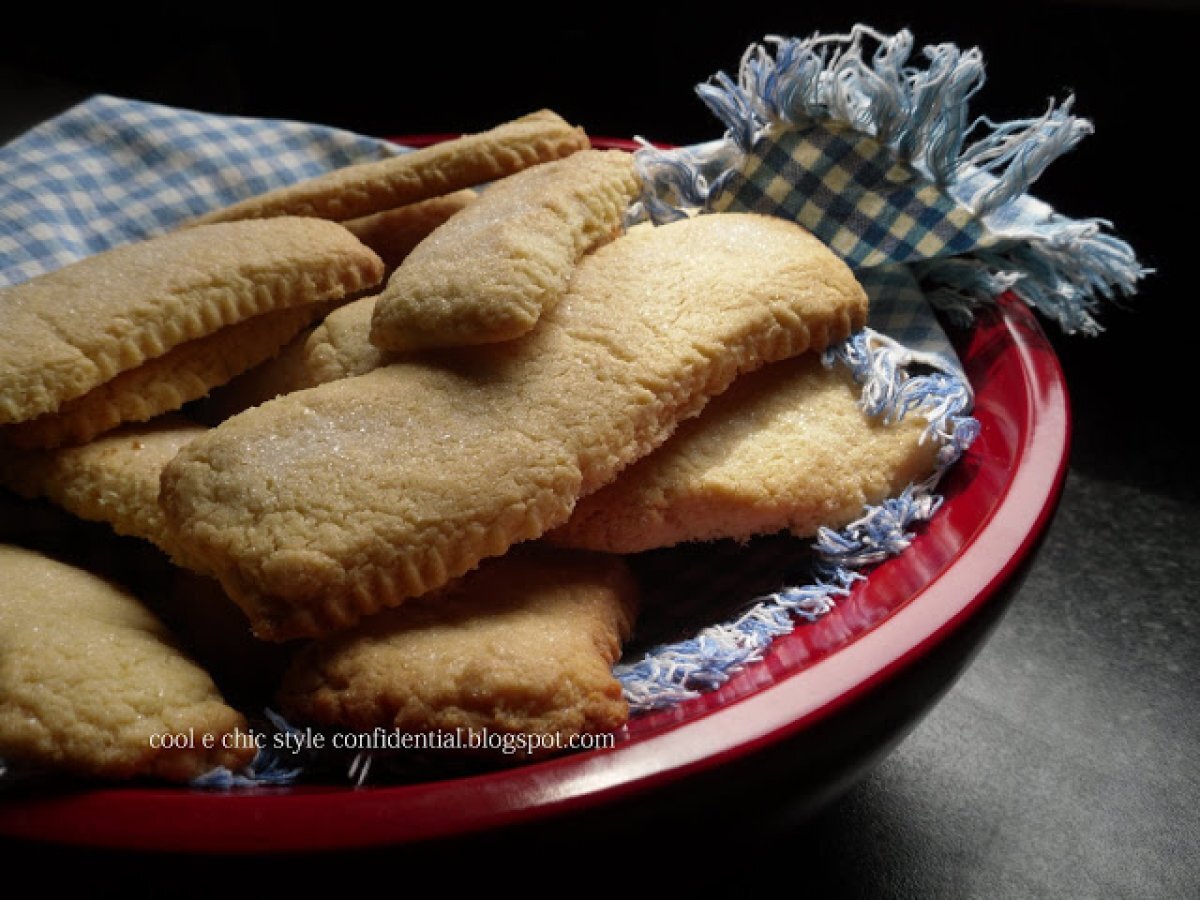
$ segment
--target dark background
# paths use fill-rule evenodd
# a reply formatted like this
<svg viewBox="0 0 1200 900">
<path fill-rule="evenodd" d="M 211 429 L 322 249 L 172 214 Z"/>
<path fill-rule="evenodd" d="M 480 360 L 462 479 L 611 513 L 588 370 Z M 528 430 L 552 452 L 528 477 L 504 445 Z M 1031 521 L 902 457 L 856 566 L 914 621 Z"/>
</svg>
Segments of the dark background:
<svg viewBox="0 0 1200 900">
<path fill-rule="evenodd" d="M 1136 299 L 1104 311 L 1102 337 L 1064 337 L 1048 326 L 1071 388 L 1075 437 L 1063 502 L 1034 566 L 990 641 L 956 687 L 900 748 L 844 797 L 812 819 L 789 807 L 786 775 L 763 797 L 714 804 L 684 821 L 652 799 L 634 808 L 620 824 L 579 822 L 536 835 L 499 836 L 492 845 L 533 858 L 580 844 L 619 889 L 623 860 L 646 855 L 687 871 L 755 856 L 754 868 L 784 863 L 803 887 L 860 896 L 1198 896 L 1200 778 L 1197 679 L 1200 674 L 1200 556 L 1193 545 L 1200 528 L 1192 423 L 1196 417 L 1196 216 L 1195 59 L 1200 20 L 1195 4 L 1057 2 L 941 5 L 846 2 L 777 12 L 751 3 L 716 16 L 694 7 L 674 15 L 636 7 L 483 15 L 447 5 L 422 21 L 399 12 L 377 17 L 357 8 L 321 10 L 319 23 L 254 18 L 188 15 L 146 24 L 63 16 L 8 33 L 0 60 L 0 139 L 6 139 L 98 90 L 213 112 L 310 120 L 379 135 L 479 130 L 545 105 L 595 133 L 685 144 L 718 136 L 720 129 L 691 89 L 719 68 L 733 71 L 745 46 L 766 34 L 845 30 L 858 20 L 888 31 L 909 25 L 921 44 L 947 40 L 984 49 L 990 80 L 972 108 L 997 120 L 1040 113 L 1049 97 L 1075 92 L 1078 111 L 1094 120 L 1098 132 L 1046 174 L 1034 191 L 1069 215 L 1106 217 L 1156 271 Z M 423 859 L 446 862 L 468 851 L 440 846 L 422 850 Z M 372 868 L 401 859 L 372 853 L 341 864 Z M 123 866 L 125 859 L 83 853 L 88 867 Z M 19 855 L 40 865 L 51 854 L 26 846 Z"/>
</svg>

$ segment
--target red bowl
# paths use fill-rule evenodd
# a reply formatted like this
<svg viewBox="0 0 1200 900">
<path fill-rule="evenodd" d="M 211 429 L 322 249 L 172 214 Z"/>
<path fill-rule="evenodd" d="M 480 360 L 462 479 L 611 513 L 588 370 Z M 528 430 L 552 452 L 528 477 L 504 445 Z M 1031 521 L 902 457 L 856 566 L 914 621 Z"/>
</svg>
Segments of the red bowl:
<svg viewBox="0 0 1200 900">
<path fill-rule="evenodd" d="M 0 805 L 0 835 L 102 847 L 229 852 L 362 847 L 454 835 L 660 796 L 696 794 L 695 785 L 729 784 L 769 771 L 772 758 L 805 759 L 802 775 L 792 766 L 786 793 L 799 807 L 820 805 L 848 785 L 903 736 L 951 685 L 993 623 L 1053 513 L 1065 472 L 1070 428 L 1065 382 L 1055 355 L 1030 311 L 1014 297 L 1004 295 L 970 332 L 958 335 L 959 354 L 974 389 L 981 435 L 942 485 L 946 503 L 905 553 L 879 566 L 827 617 L 776 640 L 763 660 L 749 666 L 722 688 L 673 708 L 638 717 L 620 734 L 615 747 L 487 774 L 396 786 L 259 788 L 226 793 L 155 787 L 101 788 L 10 798 Z M 406 138 L 411 145 L 433 140 Z"/>
</svg>

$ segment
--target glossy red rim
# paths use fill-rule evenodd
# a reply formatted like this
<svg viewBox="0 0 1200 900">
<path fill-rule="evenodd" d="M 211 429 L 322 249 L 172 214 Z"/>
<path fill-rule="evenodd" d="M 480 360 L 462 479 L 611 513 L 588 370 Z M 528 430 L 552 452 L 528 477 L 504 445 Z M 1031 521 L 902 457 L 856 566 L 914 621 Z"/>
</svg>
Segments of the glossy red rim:
<svg viewBox="0 0 1200 900">
<path fill-rule="evenodd" d="M 0 805 L 0 834 L 91 846 L 215 852 L 251 852 L 362 847 L 457 835 L 590 807 L 657 788 L 752 753 L 823 720 L 930 651 L 989 600 L 1033 548 L 1051 516 L 1065 472 L 1070 429 L 1066 384 L 1054 352 L 1027 307 L 1007 295 L 960 340 L 959 353 L 974 388 L 982 435 L 942 486 L 947 502 L 905 553 L 877 568 L 842 607 L 891 610 L 839 644 L 836 613 L 776 641 L 766 659 L 747 668 L 723 688 L 671 710 L 636 718 L 616 747 L 484 775 L 400 786 L 352 788 L 314 787 L 245 790 L 228 794 L 165 788 L 112 788 L 15 799 Z"/>
</svg>

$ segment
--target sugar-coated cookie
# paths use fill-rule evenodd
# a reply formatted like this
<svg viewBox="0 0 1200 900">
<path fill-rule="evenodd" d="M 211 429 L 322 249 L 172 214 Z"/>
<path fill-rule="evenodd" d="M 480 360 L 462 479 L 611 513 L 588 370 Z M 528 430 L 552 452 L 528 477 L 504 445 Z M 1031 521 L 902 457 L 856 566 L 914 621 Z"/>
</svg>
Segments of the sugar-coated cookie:
<svg viewBox="0 0 1200 900">
<path fill-rule="evenodd" d="M 533 165 L 569 155 L 590 146 L 586 134 L 551 111 L 542 109 L 484 132 L 441 143 L 390 158 L 344 167 L 298 184 L 271 191 L 197 218 L 196 224 L 278 216 L 309 216 L 340 221 L 358 218 L 505 177 Z"/>
<path fill-rule="evenodd" d="M 400 355 L 380 349 L 370 341 L 370 330 L 376 298 L 366 297 L 354 301 L 331 313 L 314 330 L 306 342 L 302 355 L 303 378 L 308 382 L 304 386 L 314 386 L 349 377 L 365 374 L 389 362 L 400 361 Z"/>
<path fill-rule="evenodd" d="M 419 243 L 452 216 L 474 202 L 478 195 L 474 190 L 464 189 L 458 191 L 341 223 L 382 259 L 388 274 L 395 270 Z"/>
<path fill-rule="evenodd" d="M 813 536 L 821 526 L 839 528 L 861 515 L 865 504 L 878 503 L 933 472 L 938 448 L 935 441 L 920 442 L 925 422 L 915 414 L 890 425 L 866 415 L 858 405 L 860 389 L 845 369 L 825 369 L 815 353 L 771 365 L 738 381 L 694 419 L 685 422 L 665 445 L 622 472 L 614 482 L 580 501 L 567 524 L 553 531 L 547 539 L 561 545 L 628 554 L 689 541 L 725 538 L 743 539 L 786 529 L 801 537 Z"/>
<path fill-rule="evenodd" d="M 347 231 L 337 224 L 311 219 L 287 218 L 268 221 L 232 223 L 196 228 L 110 250 L 0 292 L 0 315 L 6 331 L 0 349 L 0 424 L 22 422 L 59 409 L 65 403 L 175 347 L 267 312 L 349 295 L 375 284 L 382 276 L 382 262 Z"/>
<path fill-rule="evenodd" d="M 63 403 L 58 410 L 21 423 L 0 428 L 0 443 L 20 448 L 47 448 L 83 444 L 122 424 L 146 422 L 156 416 L 179 409 L 189 401 L 204 397 L 214 388 L 274 357 L 287 343 L 327 309 L 323 304 L 313 304 L 272 311 L 221 329 L 215 333 L 179 345 L 133 369 L 126 370 L 83 395 Z"/>
<path fill-rule="evenodd" d="M 108 778 L 148 776 L 186 782 L 220 765 L 237 770 L 254 758 L 254 747 L 239 746 L 234 730 L 247 731 L 246 719 L 223 701 L 210 677 L 178 650 L 163 624 L 127 592 L 94 575 L 29 550 L 0 545 L 0 717 L 0 759 Z"/>
<path fill-rule="evenodd" d="M 443 346 L 473 345 L 513 339 L 531 330 L 541 314 L 563 296 L 579 257 L 620 233 L 625 211 L 640 189 L 630 153 L 590 150 L 525 170 L 489 186 L 475 203 L 447 221 L 416 247 L 390 278 L 375 304 L 370 340 L 382 349 L 400 351 Z"/>
<path fill-rule="evenodd" d="M 867 298 L 847 267 L 806 231 L 784 220 L 748 214 L 697 217 L 619 238 L 582 260 L 567 294 L 523 340 L 442 352 L 281 397 L 228 420 L 184 448 L 164 472 L 160 498 L 176 540 L 220 580 L 261 637 L 277 639 L 326 633 L 441 586 L 520 541 L 531 539 L 566 521 L 578 498 L 610 482 L 624 466 L 650 452 L 744 371 L 842 339 L 864 324 Z"/>
<path fill-rule="evenodd" d="M 528 737 L 532 753 L 568 747 L 572 736 L 616 730 L 627 720 L 629 710 L 611 670 L 630 632 L 636 605 L 635 581 L 619 557 L 532 546 L 488 562 L 437 597 L 419 599 L 367 619 L 349 631 L 312 643 L 297 656 L 284 680 L 278 703 L 291 721 L 365 731 L 379 727 L 410 732 L 473 730 Z"/>
<path fill-rule="evenodd" d="M 143 538 L 171 553 L 170 542 L 158 502 L 159 484 L 163 468 L 186 445 L 209 429 L 178 415 L 168 415 L 144 425 L 126 427 L 85 445 L 46 451 L 0 450 L 0 483 L 27 497 L 43 496 L 82 519 L 107 523 L 119 534 Z"/>
<path fill-rule="evenodd" d="M 306 345 L 325 317 L 321 317 L 318 323 L 301 331 L 272 358 L 248 370 L 211 392 L 203 402 L 191 408 L 188 413 L 205 424 L 214 425 L 229 417 L 282 395 L 313 385 L 309 378 Z M 344 307 L 336 305 L 327 309 L 327 315 Z"/>
</svg>

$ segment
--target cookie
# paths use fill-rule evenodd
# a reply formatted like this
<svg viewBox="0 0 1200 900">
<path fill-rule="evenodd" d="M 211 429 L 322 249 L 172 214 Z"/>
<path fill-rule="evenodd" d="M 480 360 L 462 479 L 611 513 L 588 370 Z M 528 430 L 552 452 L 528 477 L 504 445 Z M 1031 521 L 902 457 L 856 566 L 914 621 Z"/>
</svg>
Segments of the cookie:
<svg viewBox="0 0 1200 900">
<path fill-rule="evenodd" d="M 133 369 L 127 370 L 79 397 L 64 403 L 58 410 L 29 421 L 0 428 L 0 443 L 26 449 L 82 444 L 125 423 L 138 423 L 181 408 L 186 402 L 206 396 L 210 390 L 275 356 L 285 344 L 327 309 L 326 305 L 310 303 L 300 307 L 272 311 L 224 328 L 212 334 L 181 344 Z"/>
<path fill-rule="evenodd" d="M 382 277 L 382 263 L 341 225 L 315 220 L 289 218 L 270 221 L 221 224 L 181 232 L 107 251 L 0 292 L 0 314 L 5 324 L 5 339 L 0 346 L 0 424 L 23 422 L 58 410 L 64 402 L 83 395 L 116 376 L 189 341 L 197 340 L 228 326 L 271 311 L 351 294 L 376 283 Z"/>
<path fill-rule="evenodd" d="M 629 177 L 629 154 L 586 151 L 556 163 L 544 164 L 489 187 L 478 209 L 458 216 L 429 240 L 432 259 L 420 264 L 421 270 L 443 269 L 443 284 L 455 286 L 453 303 L 438 303 L 446 317 L 437 322 L 427 316 L 425 326 L 412 325 L 412 337 L 429 327 L 429 342 L 465 342 L 455 323 L 497 308 L 497 298 L 480 293 L 478 283 L 496 285 L 504 279 L 494 273 L 512 267 L 508 277 L 512 287 L 524 273 L 541 273 L 565 280 L 577 261 L 577 242 L 602 241 L 601 232 L 616 234 L 625 202 L 614 194 L 636 187 Z M 397 285 L 390 283 L 382 298 L 362 298 L 333 311 L 308 339 L 298 365 L 290 368 L 291 390 L 362 374 L 400 358 L 395 351 L 383 350 L 371 341 L 371 325 L 378 305 Z M 521 207 L 527 227 L 523 232 L 514 228 L 511 217 L 490 213 L 497 203 Z M 510 251 L 523 245 L 529 252 L 526 257 L 540 253 L 544 265 L 530 266 L 527 258 L 519 264 Z M 559 283 L 541 295 L 543 303 L 555 300 L 565 285 Z M 535 303 L 527 309 L 530 327 L 542 310 Z M 418 306 L 412 303 L 408 315 L 415 320 L 423 318 Z M 497 231 L 484 241 L 475 232 L 493 230 Z M 491 256 L 485 265 L 478 264 L 475 254 Z M 473 248 L 466 254 L 453 252 L 455 246 Z M 531 240 L 539 228 L 546 229 L 540 240 Z M 511 299 L 500 298 L 502 309 Z M 514 304 L 508 308 L 515 313 L 521 308 Z M 483 219 L 473 219 L 481 209 Z M 499 221 L 505 227 L 493 229 Z M 437 280 L 427 276 L 426 284 Z"/>
<path fill-rule="evenodd" d="M 381 349 L 370 342 L 370 330 L 376 298 L 368 297 L 356 300 L 331 313 L 313 332 L 306 342 L 302 357 L 303 376 L 296 376 L 297 386 L 314 386 L 369 372 L 382 365 L 400 360 L 399 355 Z M 305 383 L 300 385 L 301 377 Z"/>
<path fill-rule="evenodd" d="M 245 734 L 248 725 L 242 715 L 225 704 L 209 676 L 179 651 L 164 626 L 129 593 L 94 575 L 26 549 L 0 546 L 0 648 L 0 759 L 106 778 L 146 776 L 185 782 L 220 765 L 239 770 L 254 757 L 254 748 L 236 747 L 235 730 Z"/>
<path fill-rule="evenodd" d="M 278 701 L 288 720 L 366 732 L 378 728 L 424 734 L 438 732 L 463 738 L 467 729 L 515 739 L 508 744 L 516 754 L 527 755 L 568 747 L 574 735 L 610 732 L 625 724 L 629 710 L 611 670 L 631 629 L 636 602 L 636 583 L 619 557 L 530 547 L 490 561 L 438 598 L 421 598 L 368 619 L 351 630 L 310 644 L 295 658 L 284 680 Z"/>
<path fill-rule="evenodd" d="M 340 221 L 363 217 L 504 177 L 536 164 L 567 156 L 590 146 L 584 130 L 571 126 L 553 112 L 544 109 L 488 130 L 385 159 L 344 167 L 309 180 L 252 197 L 197 219 L 196 224 L 280 216 L 309 216 Z"/>
<path fill-rule="evenodd" d="M 845 369 L 825 369 L 816 354 L 806 354 L 748 375 L 711 403 L 698 418 L 685 422 L 664 446 L 626 469 L 614 482 L 580 501 L 567 524 L 553 531 L 547 539 L 561 545 L 628 554 L 679 543 L 723 538 L 744 539 L 787 529 L 799 537 L 813 536 L 821 526 L 840 528 L 862 515 L 864 504 L 877 504 L 930 474 L 936 466 L 937 442 L 921 440 L 925 424 L 915 415 L 890 425 L 868 416 L 858 407 L 860 389 Z"/>
<path fill-rule="evenodd" d="M 592 150 L 534 167 L 489 186 L 474 205 L 454 216 L 422 242 L 393 274 L 375 304 L 370 340 L 382 349 L 402 351 L 431 347 L 470 345 L 510 340 L 529 331 L 542 313 L 562 297 L 579 257 L 620 233 L 625 209 L 640 190 L 630 153 Z"/>
<path fill-rule="evenodd" d="M 217 576 L 261 637 L 275 639 L 322 634 L 436 588 L 517 544 L 565 522 L 578 498 L 610 482 L 623 467 L 663 443 L 678 422 L 695 414 L 741 372 L 844 338 L 864 323 L 867 299 L 849 270 L 818 241 L 793 223 L 749 213 L 692 218 L 616 239 L 581 261 L 568 293 L 526 338 L 414 359 L 282 397 L 228 420 L 183 449 L 164 472 L 160 497 L 175 538 Z"/>
<path fill-rule="evenodd" d="M 301 335 L 281 351 L 277 357 L 250 371 L 214 393 L 204 407 L 204 421 L 214 425 L 228 417 L 279 396 L 331 381 L 366 373 L 388 362 L 400 360 L 401 356 L 375 347 L 369 340 L 370 324 L 376 297 L 370 296 L 360 298 L 333 310 L 318 324 Z"/>
<path fill-rule="evenodd" d="M 203 400 L 189 408 L 188 413 L 199 422 L 213 426 L 236 414 L 287 393 L 315 385 L 309 378 L 306 345 L 321 323 L 303 330 L 270 359 L 246 371 L 214 390 Z M 343 307 L 339 305 L 333 307 L 329 314 Z"/>
<path fill-rule="evenodd" d="M 474 201 L 478 195 L 474 190 L 464 189 L 452 193 L 363 217 L 342 222 L 345 227 L 379 256 L 384 263 L 387 274 L 392 273 L 421 241 L 452 216 Z"/>
<path fill-rule="evenodd" d="M 86 445 L 41 452 L 0 451 L 0 483 L 29 498 L 43 496 L 82 519 L 107 523 L 119 534 L 144 538 L 170 553 L 172 549 L 158 500 L 161 471 L 182 448 L 209 429 L 178 415 L 171 415 L 148 424 L 123 428 Z"/>
<path fill-rule="evenodd" d="M 206 424 L 215 425 L 229 417 L 282 395 L 330 381 L 369 371 L 395 355 L 374 347 L 369 340 L 370 320 L 376 297 L 368 296 L 332 308 L 317 325 L 305 330 L 270 360 L 244 373 L 213 392 L 194 414 Z"/>
</svg>

